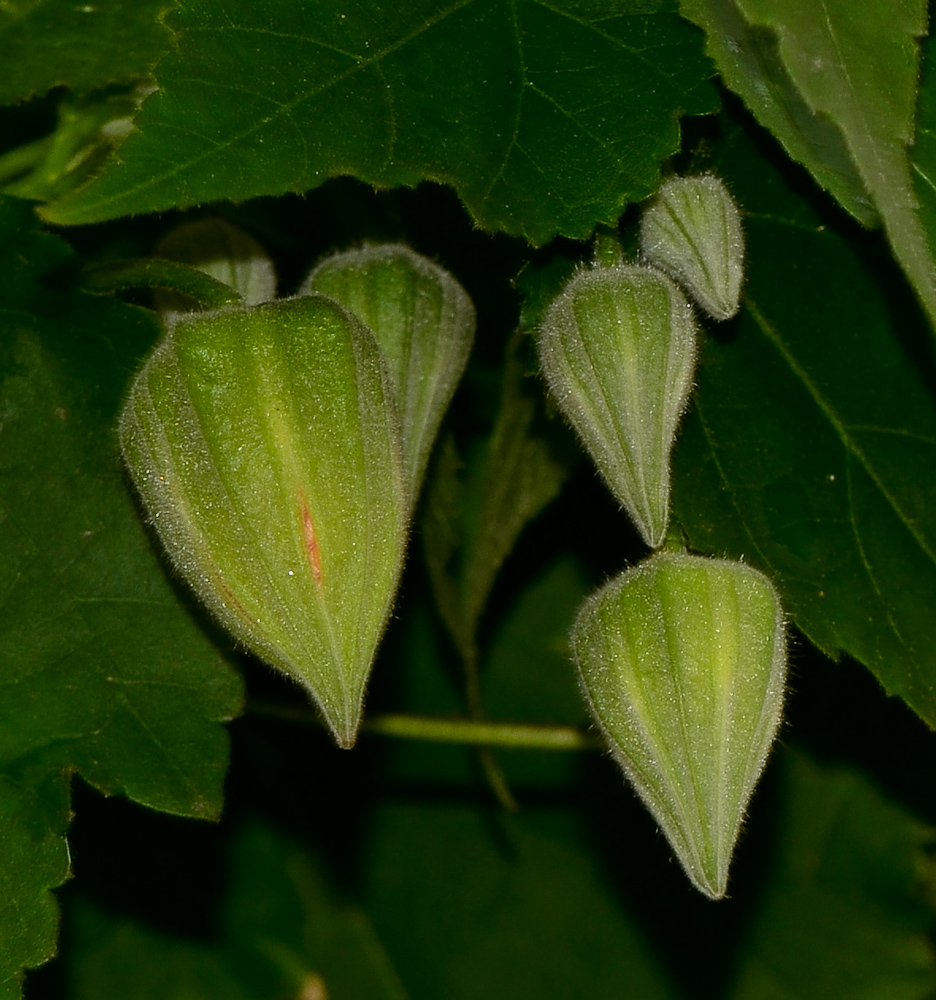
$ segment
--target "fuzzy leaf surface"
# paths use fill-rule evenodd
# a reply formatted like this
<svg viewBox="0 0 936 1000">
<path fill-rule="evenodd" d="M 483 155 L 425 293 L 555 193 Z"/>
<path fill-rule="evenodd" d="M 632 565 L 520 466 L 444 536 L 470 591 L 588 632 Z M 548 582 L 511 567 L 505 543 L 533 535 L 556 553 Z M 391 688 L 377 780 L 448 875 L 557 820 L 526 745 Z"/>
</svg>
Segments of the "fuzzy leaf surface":
<svg viewBox="0 0 936 1000">
<path fill-rule="evenodd" d="M 13 103 L 45 92 L 57 85 L 66 85 L 79 93 L 148 76 L 156 63 L 171 46 L 172 35 L 160 18 L 175 5 L 173 0 L 99 0 L 85 4 L 67 0 L 15 0 L 0 7 L 0 63 L 4 68 L 0 89 L 0 103 Z"/>
<path fill-rule="evenodd" d="M 714 97 L 699 35 L 679 18 L 668 0 L 652 0 L 635 11 L 592 0 L 553 5 L 537 0 L 520 0 L 507 6 L 497 0 L 422 0 L 394 9 L 392 17 L 374 0 L 265 0 L 197 0 L 169 19 L 179 38 L 178 49 L 158 66 L 159 93 L 147 102 L 137 120 L 140 133 L 129 138 L 100 179 L 47 209 L 47 218 L 66 225 L 213 201 L 307 191 L 333 176 L 350 174 L 381 188 L 433 180 L 453 185 L 479 225 L 544 243 L 558 233 L 584 238 L 599 221 L 614 222 L 627 202 L 649 196 L 659 181 L 659 162 L 679 148 L 678 116 L 713 111 Z"/>
<path fill-rule="evenodd" d="M 52 272 L 71 263 L 70 251 L 60 240 L 38 232 L 27 202 L 0 200 L 0 281 L 0 415 L 0 772 L 26 794 L 73 770 L 103 792 L 124 794 L 148 806 L 182 815 L 213 818 L 220 812 L 229 741 L 220 723 L 239 712 L 241 682 L 188 611 L 168 578 L 125 486 L 113 429 L 126 380 L 157 331 L 150 313 L 58 286 Z M 15 907 L 0 909 L 0 942 L 16 941 L 17 926 L 4 921 L 38 919 L 38 908 L 48 908 L 45 890 L 63 875 L 36 861 L 34 878 L 21 877 Z M 66 795 L 58 812 L 48 809 L 48 834 L 32 833 L 37 851 L 49 853 L 49 834 L 60 839 L 68 820 Z M 19 956 L 20 963 L 35 963 L 33 945 Z"/>
<path fill-rule="evenodd" d="M 769 161 L 735 131 L 714 160 L 745 212 L 750 266 L 741 316 L 722 336 L 709 338 L 701 353 L 697 391 L 675 455 L 674 512 L 698 550 L 746 558 L 767 572 L 781 588 L 786 610 L 801 630 L 829 656 L 851 655 L 869 667 L 891 693 L 899 694 L 926 722 L 936 724 L 936 628 L 931 611 L 936 595 L 936 406 L 934 364 L 925 327 L 910 295 L 878 246 L 859 251 L 854 230 L 826 225 L 773 168 Z"/>
</svg>

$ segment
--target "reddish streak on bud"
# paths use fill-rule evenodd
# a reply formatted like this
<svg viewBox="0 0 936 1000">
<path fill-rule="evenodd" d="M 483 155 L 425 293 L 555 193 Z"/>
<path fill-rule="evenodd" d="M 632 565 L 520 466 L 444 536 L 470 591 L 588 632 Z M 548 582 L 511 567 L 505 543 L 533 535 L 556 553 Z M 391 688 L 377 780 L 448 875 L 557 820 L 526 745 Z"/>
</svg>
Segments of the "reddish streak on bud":
<svg viewBox="0 0 936 1000">
<path fill-rule="evenodd" d="M 246 610 L 225 582 L 219 570 L 217 570 L 218 582 L 229 606 L 235 607 L 240 616 L 249 626 L 253 626 L 255 622 L 248 614 Z"/>
<path fill-rule="evenodd" d="M 309 561 L 315 581 L 320 587 L 322 582 L 322 569 L 318 545 L 313 524 L 306 497 L 302 493 L 301 498 L 301 509 L 304 540 Z"/>
</svg>

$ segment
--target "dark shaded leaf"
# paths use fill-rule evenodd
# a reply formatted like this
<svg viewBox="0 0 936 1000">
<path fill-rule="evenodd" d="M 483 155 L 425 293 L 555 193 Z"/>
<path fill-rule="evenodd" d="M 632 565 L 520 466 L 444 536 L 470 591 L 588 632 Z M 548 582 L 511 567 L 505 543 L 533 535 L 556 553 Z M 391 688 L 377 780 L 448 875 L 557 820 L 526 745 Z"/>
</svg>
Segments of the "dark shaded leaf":
<svg viewBox="0 0 936 1000">
<path fill-rule="evenodd" d="M 695 402 L 685 422 L 675 457 L 674 512 L 699 550 L 749 559 L 778 582 L 791 618 L 822 650 L 834 657 L 845 651 L 864 663 L 931 725 L 936 723 L 936 622 L 931 612 L 936 594 L 936 405 L 933 361 L 919 315 L 885 258 L 858 251 L 849 237 L 826 226 L 750 143 L 734 131 L 715 159 L 746 214 L 750 267 L 742 313 L 725 337 L 710 338 L 702 350 Z"/>
<path fill-rule="evenodd" d="M 936 959 L 931 942 L 934 914 L 931 898 L 932 872 L 929 856 L 935 834 L 898 806 L 886 800 L 856 772 L 822 769 L 807 759 L 789 752 L 783 754 L 784 807 L 778 831 L 778 846 L 755 917 L 746 936 L 735 983 L 729 995 L 733 1000 L 878 1000 L 926 1000 L 936 989 Z"/>
<path fill-rule="evenodd" d="M 518 338 L 509 347 L 498 412 L 490 438 L 463 469 L 453 438 L 444 440 L 428 485 L 423 527 L 426 557 L 438 607 L 465 661 L 475 661 L 478 624 L 498 572 L 524 529 L 559 493 L 572 464 L 543 433 L 535 392 L 526 383 Z"/>
<path fill-rule="evenodd" d="M 344 901 L 331 885 L 313 853 L 267 827 L 256 822 L 241 830 L 232 847 L 230 890 L 221 909 L 223 929 L 216 942 L 205 943 L 177 938 L 142 927 L 128 919 L 109 916 L 81 899 L 69 915 L 75 947 L 68 961 L 75 1000 L 101 1000 L 118 996 L 131 1000 L 160 997 L 170 1000 L 194 997 L 210 1000 L 269 1000 L 273 998 L 326 998 L 330 1000 L 406 1000 L 407 995 L 363 910 Z"/>
<path fill-rule="evenodd" d="M 498 824 L 495 834 L 483 814 L 466 806 L 395 804 L 383 807 L 376 818 L 365 884 L 366 909 L 414 1000 L 509 997 L 521 1000 L 544 997 L 608 997 L 620 995 L 625 983 L 628 995 L 648 1000 L 676 995 L 651 955 L 637 919 L 612 898 L 593 860 L 576 844 L 540 828 L 527 817 Z"/>
<path fill-rule="evenodd" d="M 182 815 L 210 818 L 219 815 L 228 745 L 226 730 L 217 724 L 239 712 L 240 681 L 184 607 L 145 531 L 123 479 L 113 426 L 127 378 L 158 330 L 151 313 L 63 287 L 62 267 L 71 264 L 70 250 L 56 238 L 39 233 L 27 203 L 0 199 L 0 471 L 0 772 L 26 795 L 74 769 L 103 792 L 121 792 L 146 805 Z M 38 859 L 21 873 L 36 872 L 35 881 L 24 877 L 15 907 L 0 911 L 0 941 L 14 941 L 17 926 L 48 911 L 49 869 L 38 861 L 67 826 L 67 797 L 62 797 L 59 813 L 49 809 L 47 834 L 33 833 Z M 34 944 L 17 958 L 22 964 L 36 961 Z"/>
</svg>

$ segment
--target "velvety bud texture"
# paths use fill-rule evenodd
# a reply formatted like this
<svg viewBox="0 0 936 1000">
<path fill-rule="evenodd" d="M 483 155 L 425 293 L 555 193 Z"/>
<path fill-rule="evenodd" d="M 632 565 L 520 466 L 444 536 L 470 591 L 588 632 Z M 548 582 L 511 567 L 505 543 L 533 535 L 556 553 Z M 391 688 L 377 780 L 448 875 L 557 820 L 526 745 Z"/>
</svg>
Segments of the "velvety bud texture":
<svg viewBox="0 0 936 1000">
<path fill-rule="evenodd" d="M 301 291 L 321 292 L 338 300 L 373 331 L 386 360 L 399 412 L 406 480 L 414 503 L 439 425 L 465 369 L 475 332 L 475 309 L 462 285 L 446 270 L 402 244 L 384 244 L 338 253 L 319 264 L 306 279 Z"/>
<path fill-rule="evenodd" d="M 317 295 L 245 309 L 181 318 L 155 350 L 134 383 L 121 420 L 120 436 L 125 459 L 151 520 L 175 566 L 224 625 L 249 649 L 309 690 L 339 744 L 350 747 L 358 730 L 367 677 L 391 608 L 403 560 L 408 509 L 398 431 L 382 357 L 371 332 L 333 300 Z"/>
<path fill-rule="evenodd" d="M 579 270 L 548 310 L 540 328 L 539 351 L 541 366 L 553 397 L 580 437 L 607 484 L 634 521 L 647 544 L 655 548 L 664 542 L 668 521 L 670 484 L 670 455 L 679 419 L 689 398 L 696 356 L 696 328 L 691 306 L 669 277 L 649 268 L 624 265 Z"/>
<path fill-rule="evenodd" d="M 720 321 L 734 316 L 739 307 L 744 265 L 744 241 L 739 209 L 722 181 L 711 174 L 693 177 L 677 177 L 666 182 L 644 211 L 641 218 L 641 254 L 646 261 L 663 270 L 680 283 L 701 308 Z"/>
<path fill-rule="evenodd" d="M 745 564 L 663 551 L 616 578 L 587 600 L 578 614 L 572 639 L 583 691 L 611 751 L 667 837 L 690 879 L 705 894 L 716 899 L 726 894 L 730 859 L 751 794 L 763 769 L 781 719 L 786 667 L 784 625 L 777 592 L 765 576 Z"/>
</svg>

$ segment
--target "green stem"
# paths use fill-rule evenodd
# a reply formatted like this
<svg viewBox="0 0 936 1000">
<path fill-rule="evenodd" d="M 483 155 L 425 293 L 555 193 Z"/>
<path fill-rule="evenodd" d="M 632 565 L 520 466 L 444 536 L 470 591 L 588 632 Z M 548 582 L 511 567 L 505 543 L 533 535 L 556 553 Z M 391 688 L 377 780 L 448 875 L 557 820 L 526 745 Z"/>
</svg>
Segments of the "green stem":
<svg viewBox="0 0 936 1000">
<path fill-rule="evenodd" d="M 600 741 L 576 727 L 483 721 L 402 714 L 381 714 L 365 719 L 361 732 L 380 736 L 483 747 L 520 749 L 577 751 L 600 749 Z M 251 702 L 247 709 L 254 714 L 306 723 L 319 724 L 318 718 L 311 709 L 263 702 Z"/>
<path fill-rule="evenodd" d="M 597 227 L 594 234 L 594 245 L 593 258 L 595 263 L 602 267 L 608 267 L 617 266 L 623 263 L 624 259 L 620 238 L 616 228 L 601 224 Z"/>
<path fill-rule="evenodd" d="M 34 169 L 43 159 L 51 143 L 51 135 L 14 149 L 0 156 L 0 186 L 4 185 L 30 170 Z"/>
</svg>

